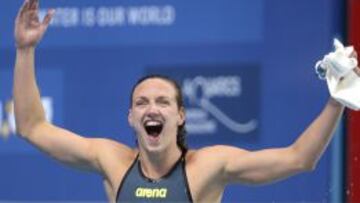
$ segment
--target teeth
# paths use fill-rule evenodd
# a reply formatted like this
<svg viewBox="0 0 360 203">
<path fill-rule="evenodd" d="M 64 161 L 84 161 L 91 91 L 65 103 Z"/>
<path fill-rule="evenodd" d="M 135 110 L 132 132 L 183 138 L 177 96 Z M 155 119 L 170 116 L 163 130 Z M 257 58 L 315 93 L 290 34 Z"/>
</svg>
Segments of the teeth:
<svg viewBox="0 0 360 203">
<path fill-rule="evenodd" d="M 162 124 L 158 121 L 149 121 L 145 122 L 145 125 L 148 126 L 155 126 L 160 125 Z"/>
</svg>

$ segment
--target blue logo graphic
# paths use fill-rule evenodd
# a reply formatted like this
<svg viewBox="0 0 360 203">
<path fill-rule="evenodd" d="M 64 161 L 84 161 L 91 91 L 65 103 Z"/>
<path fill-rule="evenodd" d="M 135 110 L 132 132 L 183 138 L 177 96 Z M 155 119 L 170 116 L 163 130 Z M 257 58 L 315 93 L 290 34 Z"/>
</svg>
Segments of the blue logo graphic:
<svg viewBox="0 0 360 203">
<path fill-rule="evenodd" d="M 224 66 L 221 65 L 217 66 L 212 66 L 206 67 L 189 67 L 185 68 L 181 67 L 171 68 L 149 68 L 147 72 L 151 73 L 162 74 L 170 77 L 176 80 L 181 86 L 185 102 L 186 112 L 186 128 L 189 134 L 194 136 L 201 135 L 211 135 L 220 134 L 223 136 L 236 136 L 241 135 L 254 136 L 259 129 L 259 97 L 260 93 L 259 74 L 259 67 L 254 65 Z"/>
</svg>

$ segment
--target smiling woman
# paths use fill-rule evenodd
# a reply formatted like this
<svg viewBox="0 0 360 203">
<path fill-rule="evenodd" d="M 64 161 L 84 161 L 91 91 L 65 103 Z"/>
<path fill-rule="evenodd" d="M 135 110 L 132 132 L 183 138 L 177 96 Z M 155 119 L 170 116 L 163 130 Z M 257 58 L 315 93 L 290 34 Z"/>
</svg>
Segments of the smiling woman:
<svg viewBox="0 0 360 203">
<path fill-rule="evenodd" d="M 135 85 L 131 94 L 131 104 L 128 116 L 128 122 L 134 130 L 138 141 L 138 146 L 132 148 L 116 141 L 105 138 L 88 138 L 57 126 L 47 121 L 44 107 L 41 102 L 40 91 L 37 85 L 35 70 L 35 59 L 36 47 L 44 35 L 55 13 L 55 10 L 49 10 L 42 21 L 38 17 L 39 5 L 38 0 L 25 0 L 18 13 L 15 24 L 16 56 L 14 75 L 14 108 L 17 128 L 21 138 L 55 159 L 67 165 L 96 173 L 102 178 L 108 198 L 111 203 L 120 202 L 221 202 L 225 187 L 230 184 L 265 184 L 286 178 L 299 173 L 314 170 L 321 156 L 330 142 L 335 128 L 344 110 L 344 106 L 333 98 L 329 99 L 322 111 L 291 145 L 280 148 L 272 148 L 255 151 L 248 151 L 237 146 L 215 145 L 192 150 L 185 147 L 185 112 L 180 89 L 173 80 L 160 76 L 148 76 L 142 79 Z M 217 88 L 215 92 L 208 91 L 208 95 L 236 96 L 240 94 L 240 80 L 234 78 L 226 82 L 221 78 L 212 82 Z M 216 108 L 203 100 L 201 104 L 216 113 Z M 90 70 L 85 67 L 81 75 Z M 237 8 L 232 8 L 235 12 L 239 13 Z M 231 109 L 238 108 L 236 103 Z M 227 89 L 222 92 L 220 87 Z M 206 35 L 213 36 L 201 30 Z M 239 1 L 234 0 L 232 5 Z M 212 4 L 218 9 L 218 5 Z M 102 54 L 96 53 L 96 57 Z M 252 0 L 247 2 L 257 2 Z"/>
<path fill-rule="evenodd" d="M 148 150 L 147 145 L 155 147 L 156 145 L 157 150 L 162 150 L 166 148 L 171 151 L 179 151 L 178 146 L 182 151 L 186 149 L 177 144 L 177 137 L 179 136 L 178 131 L 184 124 L 185 115 L 183 106 L 179 106 L 184 102 L 178 100 L 182 98 L 181 92 L 175 87 L 178 87 L 174 81 L 161 76 L 150 76 L 140 80 L 134 88 L 132 94 L 132 103 L 129 115 L 129 123 L 136 130 L 139 144 L 141 146 Z M 154 131 L 156 130 L 162 130 L 160 131 Z M 180 154 L 178 152 L 174 154 Z"/>
<path fill-rule="evenodd" d="M 132 89 L 130 99 L 130 105 L 133 106 L 134 104 L 134 92 L 137 87 L 143 82 L 146 80 L 151 79 L 161 79 L 167 82 L 172 85 L 175 91 L 175 97 L 177 106 L 180 111 L 180 109 L 185 112 L 182 92 L 180 87 L 175 80 L 172 79 L 163 75 L 147 75 L 147 76 L 140 78 L 135 84 Z M 186 121 L 184 119 L 184 122 L 178 126 L 177 131 L 177 144 L 180 148 L 183 151 L 187 149 L 186 138 L 186 130 L 185 125 Z M 168 101 L 162 101 L 166 103 Z M 161 131 L 163 126 L 161 126 Z"/>
</svg>

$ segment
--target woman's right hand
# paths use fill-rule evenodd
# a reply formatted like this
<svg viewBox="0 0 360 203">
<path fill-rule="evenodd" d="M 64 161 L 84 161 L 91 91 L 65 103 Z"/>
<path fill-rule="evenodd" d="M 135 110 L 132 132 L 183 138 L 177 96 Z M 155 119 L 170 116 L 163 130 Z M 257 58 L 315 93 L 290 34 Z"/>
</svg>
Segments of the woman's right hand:
<svg viewBox="0 0 360 203">
<path fill-rule="evenodd" d="M 23 4 L 18 13 L 15 24 L 15 39 L 17 48 L 22 48 L 35 47 L 40 40 L 44 34 L 56 10 L 52 9 L 48 10 L 48 11 L 43 21 L 44 22 L 40 22 L 38 14 L 39 4 L 38 0 L 25 0 Z"/>
</svg>

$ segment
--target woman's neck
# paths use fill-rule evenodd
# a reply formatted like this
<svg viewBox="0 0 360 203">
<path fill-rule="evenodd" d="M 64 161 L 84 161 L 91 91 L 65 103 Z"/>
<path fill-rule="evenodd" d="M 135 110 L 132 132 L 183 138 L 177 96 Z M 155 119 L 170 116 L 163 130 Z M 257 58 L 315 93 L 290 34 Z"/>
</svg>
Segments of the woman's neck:
<svg viewBox="0 0 360 203">
<path fill-rule="evenodd" d="M 162 151 L 163 152 L 158 152 L 152 153 L 145 150 L 140 150 L 139 159 L 140 157 L 141 168 L 145 176 L 152 179 L 158 179 L 162 177 L 168 173 L 169 171 L 178 160 L 182 154 L 181 150 L 177 145 L 176 148 L 174 148 Z"/>
</svg>

